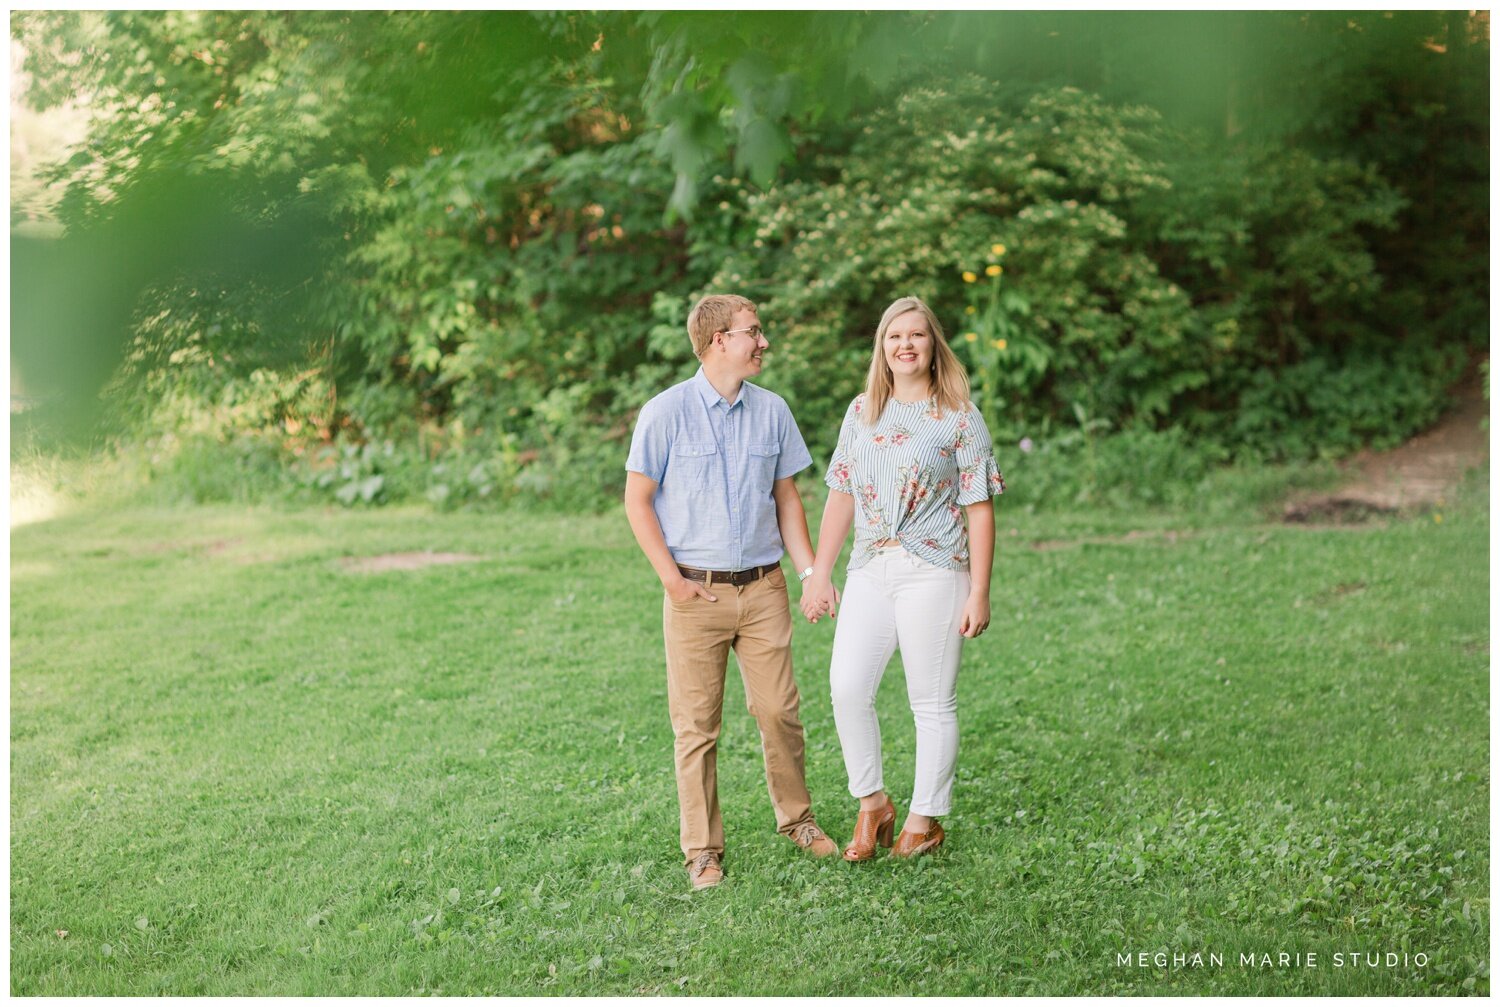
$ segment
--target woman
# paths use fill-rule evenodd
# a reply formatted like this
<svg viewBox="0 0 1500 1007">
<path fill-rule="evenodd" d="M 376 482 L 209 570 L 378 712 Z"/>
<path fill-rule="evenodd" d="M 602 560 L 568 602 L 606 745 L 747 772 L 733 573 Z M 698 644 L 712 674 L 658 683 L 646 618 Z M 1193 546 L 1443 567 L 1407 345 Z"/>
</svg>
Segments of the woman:
<svg viewBox="0 0 1500 1007">
<path fill-rule="evenodd" d="M 837 614 L 840 598 L 832 583 L 833 568 L 852 524 L 855 536 L 831 661 L 832 700 L 852 795 L 861 799 L 854 835 L 843 856 L 850 861 L 870 860 L 879 845 L 891 847 L 897 811 L 884 789 L 879 730 L 874 704 L 879 682 L 896 647 L 901 650 L 916 731 L 916 771 L 910 811 L 891 854 L 910 857 L 934 850 L 945 838 L 937 817 L 949 813 L 957 752 L 956 679 L 963 639 L 982 636 L 990 622 L 989 586 L 995 537 L 991 497 L 1005 491 L 982 416 L 968 399 L 968 380 L 933 313 L 919 298 L 905 296 L 889 306 L 878 325 L 865 391 L 850 403 L 825 480 L 831 489 L 822 521 L 815 562 L 800 604 L 810 621 Z"/>
</svg>

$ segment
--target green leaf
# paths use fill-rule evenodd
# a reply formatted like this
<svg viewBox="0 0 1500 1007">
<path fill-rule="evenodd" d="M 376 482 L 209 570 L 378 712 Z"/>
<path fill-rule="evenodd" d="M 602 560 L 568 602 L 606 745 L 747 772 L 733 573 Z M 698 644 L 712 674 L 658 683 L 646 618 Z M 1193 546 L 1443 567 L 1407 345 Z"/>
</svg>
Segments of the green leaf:
<svg viewBox="0 0 1500 1007">
<path fill-rule="evenodd" d="M 790 159 L 793 148 L 784 128 L 764 118 L 758 118 L 750 122 L 742 131 L 735 161 L 737 167 L 748 172 L 753 181 L 764 189 L 774 182 L 777 170 L 781 164 Z"/>
</svg>

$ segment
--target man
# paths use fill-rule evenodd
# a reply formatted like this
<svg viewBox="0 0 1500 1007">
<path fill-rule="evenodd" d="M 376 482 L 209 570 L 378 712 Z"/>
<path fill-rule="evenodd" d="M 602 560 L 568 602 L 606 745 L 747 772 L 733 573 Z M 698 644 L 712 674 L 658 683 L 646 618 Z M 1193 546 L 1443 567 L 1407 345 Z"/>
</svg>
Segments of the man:
<svg viewBox="0 0 1500 1007">
<path fill-rule="evenodd" d="M 748 706 L 761 732 L 767 782 L 779 832 L 815 856 L 833 855 L 839 848 L 815 825 L 804 775 L 804 740 L 790 654 L 791 624 L 786 581 L 779 565 L 784 543 L 805 580 L 814 558 L 802 503 L 792 477 L 812 462 L 789 408 L 780 396 L 745 381 L 760 374 L 768 344 L 753 303 L 740 296 L 714 295 L 702 298 L 689 315 L 687 329 L 701 367 L 693 377 L 652 398 L 640 411 L 627 462 L 626 511 L 633 533 L 662 582 L 669 710 L 675 737 L 675 764 L 680 810 L 680 840 L 692 886 L 699 890 L 721 882 L 724 839 L 717 793 L 716 760 L 728 652 L 733 647 L 739 661 Z"/>
</svg>

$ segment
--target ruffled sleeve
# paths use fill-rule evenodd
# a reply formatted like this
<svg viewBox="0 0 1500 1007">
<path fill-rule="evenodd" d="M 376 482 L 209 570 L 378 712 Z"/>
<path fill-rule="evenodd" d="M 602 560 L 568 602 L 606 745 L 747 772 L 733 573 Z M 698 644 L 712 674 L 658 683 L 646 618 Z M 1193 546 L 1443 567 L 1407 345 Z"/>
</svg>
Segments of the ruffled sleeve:
<svg viewBox="0 0 1500 1007">
<path fill-rule="evenodd" d="M 967 505 L 979 502 L 1004 493 L 1005 483 L 994 456 L 989 432 L 981 413 L 971 403 L 959 421 L 960 426 L 955 457 L 959 475 L 958 505 Z"/>
<path fill-rule="evenodd" d="M 854 494 L 853 479 L 853 464 L 851 451 L 856 425 L 863 398 L 863 394 L 855 398 L 847 409 L 841 428 L 839 438 L 825 474 L 825 482 L 830 489 L 852 495 Z"/>
</svg>

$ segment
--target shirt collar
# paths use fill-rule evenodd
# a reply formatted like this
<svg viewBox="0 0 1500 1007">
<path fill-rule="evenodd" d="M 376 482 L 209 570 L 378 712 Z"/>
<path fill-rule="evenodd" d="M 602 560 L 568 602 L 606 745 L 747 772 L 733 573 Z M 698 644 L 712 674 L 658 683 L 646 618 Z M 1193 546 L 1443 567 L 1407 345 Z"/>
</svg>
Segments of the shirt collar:
<svg viewBox="0 0 1500 1007">
<path fill-rule="evenodd" d="M 706 406 L 711 409 L 724 402 L 723 398 L 707 378 L 704 370 L 701 366 L 693 377 L 692 382 Z M 726 406 L 731 409 L 744 403 L 749 386 L 747 382 L 742 382 L 740 391 L 734 403 Z"/>
</svg>

